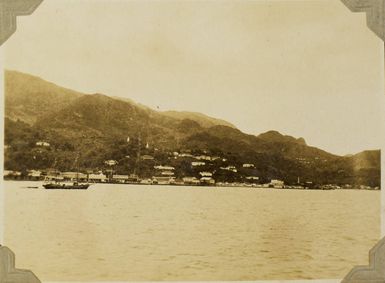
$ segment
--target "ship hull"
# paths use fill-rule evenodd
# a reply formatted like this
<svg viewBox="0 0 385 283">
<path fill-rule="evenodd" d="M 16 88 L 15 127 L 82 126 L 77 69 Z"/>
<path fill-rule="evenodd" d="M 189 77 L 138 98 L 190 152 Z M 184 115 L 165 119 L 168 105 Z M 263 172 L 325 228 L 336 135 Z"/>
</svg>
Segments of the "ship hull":
<svg viewBox="0 0 385 283">
<path fill-rule="evenodd" d="M 86 190 L 91 185 L 87 184 L 70 185 L 62 184 L 45 184 L 42 186 L 46 189 L 58 189 L 75 190 Z"/>
</svg>

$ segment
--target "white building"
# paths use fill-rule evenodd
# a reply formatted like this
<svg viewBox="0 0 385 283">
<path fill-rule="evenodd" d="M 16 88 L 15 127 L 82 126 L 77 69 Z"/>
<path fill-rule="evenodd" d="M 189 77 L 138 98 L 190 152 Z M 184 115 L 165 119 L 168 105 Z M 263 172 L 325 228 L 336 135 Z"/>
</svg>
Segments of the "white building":
<svg viewBox="0 0 385 283">
<path fill-rule="evenodd" d="M 203 177 L 212 177 L 213 174 L 210 172 L 200 172 L 199 174 Z"/>
<path fill-rule="evenodd" d="M 247 164 L 243 164 L 243 168 L 253 168 L 256 166 L 253 164 L 245 163 Z"/>
<path fill-rule="evenodd" d="M 195 158 L 199 160 L 203 160 L 210 161 L 211 160 L 211 156 L 203 155 L 199 155 L 201 156 L 195 156 Z"/>
<path fill-rule="evenodd" d="M 184 177 L 183 180 L 184 183 L 187 184 L 198 184 L 200 183 L 200 179 L 199 181 L 196 177 Z"/>
<path fill-rule="evenodd" d="M 173 176 L 174 174 L 174 172 L 170 171 L 162 171 L 161 174 L 163 176 Z"/>
<path fill-rule="evenodd" d="M 199 166 L 203 166 L 207 163 L 199 161 L 194 161 L 196 162 L 191 162 L 191 165 L 194 167 Z"/>
<path fill-rule="evenodd" d="M 175 168 L 171 166 L 167 166 L 157 165 L 159 166 L 154 166 L 154 169 L 161 170 L 167 170 L 171 171 L 176 169 Z"/>
<path fill-rule="evenodd" d="M 284 181 L 275 179 L 272 179 L 269 185 L 275 188 L 284 188 Z"/>
<path fill-rule="evenodd" d="M 36 142 L 36 146 L 39 146 L 48 147 L 51 145 L 47 142 L 41 141 L 37 141 L 39 142 Z"/>
<path fill-rule="evenodd" d="M 114 160 L 107 160 L 106 159 L 105 164 L 109 166 L 114 166 L 118 164 L 118 161 Z"/>
<path fill-rule="evenodd" d="M 235 166 L 229 166 L 225 167 L 220 167 L 220 169 L 234 172 L 235 174 L 237 171 L 237 170 Z"/>
<path fill-rule="evenodd" d="M 177 156 L 182 157 L 187 157 L 191 158 L 194 156 L 192 154 L 186 153 L 181 153 Z"/>
<path fill-rule="evenodd" d="M 105 182 L 107 181 L 107 177 L 104 174 L 100 173 L 98 174 L 89 174 L 89 180 L 95 182 Z"/>
<path fill-rule="evenodd" d="M 152 177 L 152 181 L 154 184 L 165 185 L 171 184 L 175 183 L 175 177 L 158 176 L 154 176 Z"/>
<path fill-rule="evenodd" d="M 128 181 L 128 175 L 113 175 L 112 179 L 117 182 L 124 183 L 127 181 Z"/>
<path fill-rule="evenodd" d="M 38 170 L 31 170 L 28 172 L 28 176 L 34 178 L 40 178 L 41 176 L 41 174 L 42 172 Z"/>
<path fill-rule="evenodd" d="M 77 180 L 75 179 L 83 180 L 87 180 L 87 175 L 83 173 L 73 172 L 64 172 L 60 174 L 63 179 L 66 180 Z"/>
<path fill-rule="evenodd" d="M 143 160 L 154 160 L 154 157 L 150 155 L 144 155 L 140 158 Z"/>
</svg>

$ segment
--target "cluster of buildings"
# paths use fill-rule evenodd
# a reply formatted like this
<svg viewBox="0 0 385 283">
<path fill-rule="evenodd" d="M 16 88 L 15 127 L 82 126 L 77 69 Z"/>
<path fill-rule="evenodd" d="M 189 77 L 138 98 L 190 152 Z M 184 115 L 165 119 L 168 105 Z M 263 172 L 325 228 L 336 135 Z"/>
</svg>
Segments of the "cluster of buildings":
<svg viewBox="0 0 385 283">
<path fill-rule="evenodd" d="M 102 183 L 122 183 L 145 184 L 174 185 L 192 185 L 223 186 L 246 187 L 254 187 L 284 189 L 314 189 L 325 190 L 348 189 L 375 190 L 381 189 L 378 187 L 373 187 L 362 185 L 344 185 L 328 184 L 316 185 L 309 182 L 300 184 L 298 179 L 297 185 L 286 185 L 283 180 L 273 179 L 266 183 L 262 183 L 257 173 L 255 164 L 251 163 L 238 164 L 237 166 L 233 165 L 225 158 L 218 156 L 211 156 L 204 152 L 204 154 L 192 154 L 190 150 L 183 152 L 169 152 L 168 155 L 170 160 L 166 163 L 177 164 L 178 162 L 172 162 L 172 160 L 182 159 L 191 165 L 189 173 L 176 170 L 175 166 L 167 165 L 155 165 L 149 174 L 150 178 L 141 178 L 135 174 L 117 174 L 113 168 L 119 163 L 115 160 L 108 160 L 104 162 L 109 169 L 103 171 L 86 173 L 74 172 L 54 172 L 56 180 L 71 181 L 78 180 L 83 182 Z M 52 176 L 52 172 L 37 170 L 30 170 L 23 173 L 19 171 L 4 170 L 4 179 L 21 180 L 43 180 L 48 176 Z M 145 161 L 155 161 L 155 158 L 149 154 L 140 155 L 138 160 Z M 37 147 L 51 147 L 50 143 L 43 141 L 39 141 L 35 143 Z M 241 177 L 230 179 L 239 181 L 227 182 L 222 180 L 229 180 L 218 177 L 220 176 L 232 176 Z M 303 164 L 308 164 L 310 161 L 300 157 L 296 159 Z"/>
<path fill-rule="evenodd" d="M 151 179 L 147 179 L 145 183 L 162 184 L 168 184 L 185 185 L 183 184 L 190 185 L 214 185 L 215 181 L 213 178 L 213 173 L 209 172 L 204 172 L 206 171 L 199 172 L 199 178 L 192 176 L 188 176 L 184 177 L 179 181 L 175 176 L 175 168 L 171 166 L 165 166 L 159 165 L 161 166 L 154 166 L 155 171 L 155 175 Z"/>
<path fill-rule="evenodd" d="M 55 176 L 56 180 L 71 181 L 78 180 L 82 182 L 105 183 L 125 183 L 148 184 L 171 185 L 169 184 L 178 185 L 215 185 L 216 181 L 213 177 L 213 172 L 205 171 L 200 171 L 198 177 L 192 176 L 186 176 L 179 179 L 175 177 L 175 167 L 162 165 L 154 166 L 154 175 L 152 178 L 140 179 L 137 175 L 131 174 L 124 175 L 120 174 L 111 174 L 111 171 L 91 173 L 71 172 L 48 172 L 37 170 L 29 170 L 26 175 L 18 171 L 4 170 L 4 178 L 18 180 L 24 179 L 31 180 L 44 180 L 48 176 Z M 258 180 L 258 177 L 250 177 L 250 180 Z M 231 167 L 224 170 L 235 170 Z"/>
<path fill-rule="evenodd" d="M 249 187 L 264 188 L 287 189 L 305 189 L 328 190 L 350 189 L 371 190 L 380 190 L 380 187 L 373 187 L 365 185 L 352 185 L 348 184 L 342 185 L 331 184 L 315 185 L 310 182 L 304 184 L 290 185 L 286 185 L 283 180 L 273 179 L 268 183 L 261 184 L 254 182 L 246 182 L 242 183 L 238 182 L 216 182 L 212 172 L 204 171 L 200 172 L 198 177 L 184 177 L 180 179 L 177 179 L 174 172 L 175 168 L 171 166 L 156 166 L 157 174 L 151 178 L 141 179 L 136 175 L 124 175 L 114 174 L 112 177 L 102 172 L 90 173 L 89 174 L 74 172 L 54 172 L 56 180 L 71 181 L 78 180 L 82 182 L 101 183 L 119 183 L 144 184 L 149 185 L 153 184 L 164 185 L 200 185 L 226 187 Z M 46 172 L 38 170 L 29 170 L 24 177 L 21 171 L 4 170 L 3 174 L 5 179 L 18 180 L 34 180 L 32 181 L 44 180 L 46 176 L 51 176 L 52 172 Z M 259 181 L 258 177 L 251 176 L 245 178 L 254 181 Z"/>
</svg>

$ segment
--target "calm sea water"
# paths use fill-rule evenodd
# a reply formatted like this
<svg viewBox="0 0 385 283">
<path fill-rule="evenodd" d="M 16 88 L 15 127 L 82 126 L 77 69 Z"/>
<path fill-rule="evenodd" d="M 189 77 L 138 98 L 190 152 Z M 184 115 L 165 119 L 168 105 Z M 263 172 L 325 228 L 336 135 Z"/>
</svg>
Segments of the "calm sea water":
<svg viewBox="0 0 385 283">
<path fill-rule="evenodd" d="M 368 251 L 380 238 L 380 191 L 310 191 L 245 188 L 213 188 L 120 185 L 94 185 L 85 191 L 30 189 L 25 187 L 42 185 L 35 182 L 5 182 L 5 244 L 16 253 L 16 263 L 18 267 L 30 269 L 42 280 L 85 280 L 243 280 L 341 278 L 355 265 L 368 265 Z"/>
</svg>

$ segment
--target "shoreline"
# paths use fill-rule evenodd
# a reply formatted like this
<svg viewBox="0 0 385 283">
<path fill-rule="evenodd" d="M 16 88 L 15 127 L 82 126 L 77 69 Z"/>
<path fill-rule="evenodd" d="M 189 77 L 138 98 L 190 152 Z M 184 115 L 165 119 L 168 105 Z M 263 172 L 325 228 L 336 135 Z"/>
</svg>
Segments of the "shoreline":
<svg viewBox="0 0 385 283">
<path fill-rule="evenodd" d="M 302 188 L 296 187 L 289 187 L 277 188 L 260 185 L 251 186 L 249 185 L 236 184 L 232 185 L 233 184 L 219 185 L 205 185 L 183 184 L 155 184 L 133 183 L 123 183 L 115 182 L 117 183 L 109 182 L 94 182 L 96 183 L 89 182 L 89 184 L 94 185 L 100 184 L 101 185 L 124 185 L 131 186 L 129 185 L 144 186 L 170 186 L 174 187 L 205 188 L 223 188 L 252 189 L 256 189 L 267 190 L 265 189 L 274 190 L 284 190 L 307 191 L 353 191 L 351 190 L 360 191 L 381 191 L 381 188 L 377 189 L 376 188 L 366 189 L 362 189 L 355 187 L 348 188 L 330 189 L 321 189 L 301 187 Z M 26 182 L 43 183 L 45 180 L 31 180 L 3 179 L 3 182 Z M 28 189 L 38 189 L 38 187 L 22 187 Z"/>
</svg>

